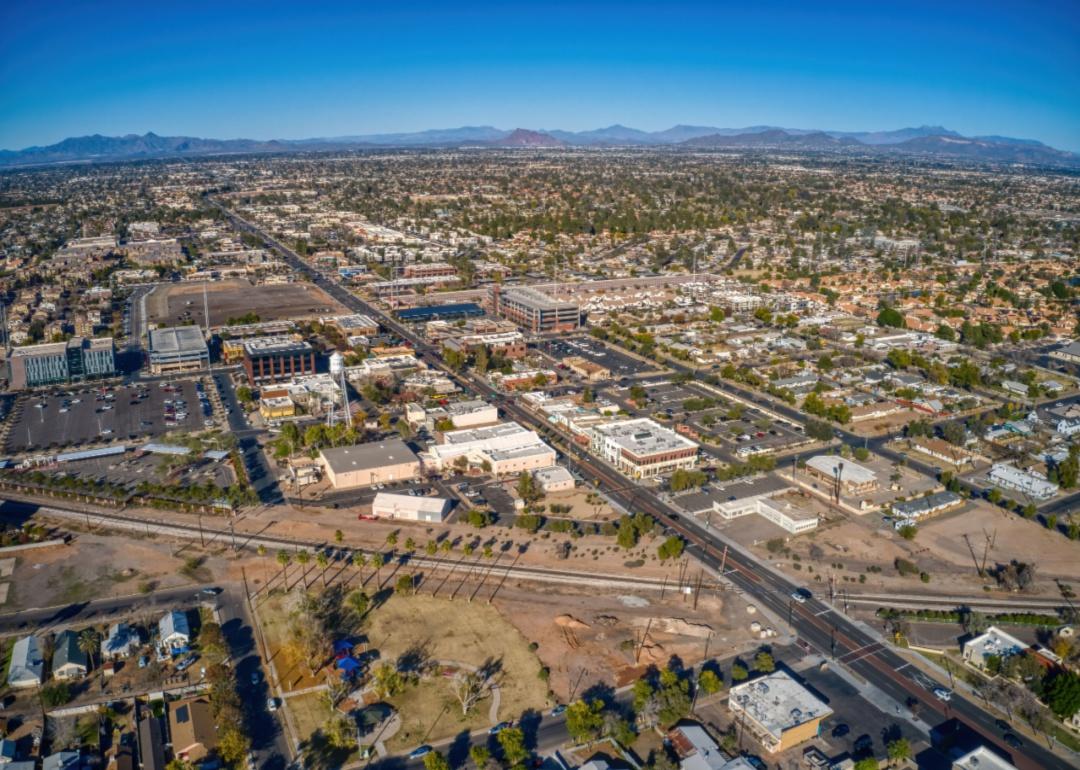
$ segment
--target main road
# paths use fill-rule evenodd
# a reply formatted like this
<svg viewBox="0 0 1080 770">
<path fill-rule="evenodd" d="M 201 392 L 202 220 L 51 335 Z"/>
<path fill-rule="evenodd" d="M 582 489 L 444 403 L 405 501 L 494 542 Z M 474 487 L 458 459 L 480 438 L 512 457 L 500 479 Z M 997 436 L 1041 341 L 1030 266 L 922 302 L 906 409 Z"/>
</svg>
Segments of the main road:
<svg viewBox="0 0 1080 770">
<path fill-rule="evenodd" d="M 792 597 L 803 586 L 759 564 L 753 556 L 715 533 L 687 523 L 651 490 L 631 483 L 615 469 L 589 454 L 574 457 L 580 474 L 601 486 L 624 509 L 646 512 L 687 539 L 689 552 L 712 570 L 723 575 L 740 592 L 778 616 L 785 617 L 803 640 L 901 703 L 919 704 L 923 720 L 934 713 L 944 720 L 955 717 L 1023 769 L 1071 768 L 1073 764 L 1030 740 L 1018 751 L 1007 746 L 993 716 L 974 702 L 957 693 L 947 702 L 940 701 L 931 690 L 939 685 L 889 647 L 875 631 L 857 623 L 816 597 L 796 602 Z M 458 380 L 469 391 L 496 403 L 508 416 L 571 448 L 573 443 L 547 423 L 472 374 L 449 371 L 436 348 L 381 310 L 366 302 L 311 267 L 293 251 L 217 203 L 235 227 L 260 237 L 298 270 L 353 311 L 370 315 L 411 344 L 422 361 Z M 780 412 L 801 423 L 806 418 L 789 407 Z M 863 440 L 853 434 L 842 432 L 841 438 Z M 755 393 L 742 392 L 741 397 L 761 398 Z"/>
</svg>

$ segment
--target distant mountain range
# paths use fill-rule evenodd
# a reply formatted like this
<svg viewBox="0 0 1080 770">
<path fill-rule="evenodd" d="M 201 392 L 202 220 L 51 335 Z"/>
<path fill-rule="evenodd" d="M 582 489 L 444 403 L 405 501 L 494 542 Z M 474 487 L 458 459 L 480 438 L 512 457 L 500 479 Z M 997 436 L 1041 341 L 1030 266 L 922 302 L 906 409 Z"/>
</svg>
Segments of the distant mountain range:
<svg viewBox="0 0 1080 770">
<path fill-rule="evenodd" d="M 616 124 L 605 128 L 576 132 L 558 130 L 500 129 L 488 125 L 412 132 L 288 140 L 214 139 L 160 136 L 153 133 L 112 137 L 97 135 L 65 139 L 57 144 L 14 151 L 0 149 L 0 167 L 236 154 L 399 148 L 538 148 L 599 147 L 684 147 L 688 149 L 727 149 L 847 152 L 865 154 L 899 154 L 934 158 L 1071 167 L 1080 167 L 1080 155 L 1055 149 L 1035 140 L 995 136 L 966 137 L 940 126 L 925 126 L 888 131 L 848 132 L 756 126 L 737 128 L 679 125 L 662 131 L 648 132 Z"/>
</svg>

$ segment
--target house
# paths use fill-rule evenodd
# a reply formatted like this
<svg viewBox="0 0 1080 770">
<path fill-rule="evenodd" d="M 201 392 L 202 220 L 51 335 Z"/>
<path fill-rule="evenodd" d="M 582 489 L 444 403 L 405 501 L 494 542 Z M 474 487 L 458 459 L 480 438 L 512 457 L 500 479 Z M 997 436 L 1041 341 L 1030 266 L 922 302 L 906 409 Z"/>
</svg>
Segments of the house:
<svg viewBox="0 0 1080 770">
<path fill-rule="evenodd" d="M 42 770 L 76 770 L 80 765 L 80 753 L 73 751 L 60 751 L 45 757 L 42 761 Z"/>
<path fill-rule="evenodd" d="M 158 622 L 158 646 L 161 654 L 173 656 L 187 652 L 191 641 L 191 637 L 187 614 L 181 611 L 169 611 Z"/>
<path fill-rule="evenodd" d="M 56 637 L 55 648 L 52 664 L 52 674 L 55 679 L 67 680 L 81 678 L 88 673 L 89 667 L 86 653 L 80 648 L 78 635 L 70 629 L 62 632 Z"/>
<path fill-rule="evenodd" d="M 12 689 L 35 687 L 42 683 L 45 663 L 41 653 L 40 644 L 38 638 L 34 636 L 28 636 L 17 640 L 13 646 L 8 674 L 8 684 Z"/>
<path fill-rule="evenodd" d="M 176 758 L 198 764 L 217 748 L 218 738 L 211 707 L 207 699 L 200 697 L 195 697 L 173 702 L 169 707 L 169 729 L 173 753 Z"/>
<path fill-rule="evenodd" d="M 165 766 L 164 743 L 161 722 L 156 716 L 146 716 L 140 720 L 138 730 L 138 751 L 141 770 L 164 770 Z"/>
<path fill-rule="evenodd" d="M 118 622 L 110 627 L 107 635 L 101 644 L 101 660 L 115 660 L 131 657 L 138 649 L 141 643 L 138 633 L 125 622 Z"/>
<path fill-rule="evenodd" d="M 1005 463 L 996 463 L 992 467 L 987 479 L 996 486 L 1005 489 L 1022 493 L 1036 500 L 1044 500 L 1054 496 L 1058 490 L 1058 485 L 1048 481 L 1045 477 L 1035 473 L 1024 471 Z"/>
<path fill-rule="evenodd" d="M 730 760 L 701 725 L 687 723 L 675 727 L 670 730 L 667 737 L 672 748 L 679 759 L 680 770 L 753 770 L 754 766 L 742 756 Z"/>
</svg>

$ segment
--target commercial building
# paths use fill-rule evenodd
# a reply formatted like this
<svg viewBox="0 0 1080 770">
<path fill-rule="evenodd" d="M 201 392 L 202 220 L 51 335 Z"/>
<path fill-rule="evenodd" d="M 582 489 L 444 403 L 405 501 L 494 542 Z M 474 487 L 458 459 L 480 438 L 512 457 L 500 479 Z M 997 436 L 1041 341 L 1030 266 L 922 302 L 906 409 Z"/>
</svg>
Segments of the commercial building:
<svg viewBox="0 0 1080 770">
<path fill-rule="evenodd" d="M 114 342 L 112 338 L 91 339 L 83 337 L 73 337 L 69 341 L 14 348 L 10 354 L 8 362 L 9 387 L 13 390 L 76 382 L 110 377 L 116 374 Z"/>
<path fill-rule="evenodd" d="M 759 515 L 792 534 L 801 534 L 815 529 L 819 523 L 819 518 L 792 503 L 774 499 L 791 489 L 788 485 L 772 477 L 765 477 L 749 485 L 739 484 L 725 488 L 723 492 L 739 490 L 744 494 L 729 495 L 732 499 L 713 502 L 713 511 L 723 519 L 731 519 L 753 514 Z"/>
<path fill-rule="evenodd" d="M 430 263 L 415 263 L 407 265 L 403 268 L 402 276 L 405 278 L 443 278 L 456 279 L 458 275 L 457 269 L 448 263 L 444 262 L 434 262 Z"/>
<path fill-rule="evenodd" d="M 372 515 L 376 517 L 431 522 L 443 522 L 450 511 L 451 507 L 451 500 L 443 498 L 405 495 L 383 492 L 379 492 L 374 499 L 372 507 Z"/>
<path fill-rule="evenodd" d="M 575 479 L 569 471 L 561 466 L 552 466 L 547 468 L 542 468 L 534 472 L 533 476 L 542 492 L 546 494 L 573 490 L 575 486 Z"/>
<path fill-rule="evenodd" d="M 30 635 L 19 639 L 13 644 L 7 680 L 9 687 L 19 689 L 39 686 L 42 683 L 45 663 L 42 654 L 39 640 L 36 636 Z"/>
<path fill-rule="evenodd" d="M 581 327 L 581 308 L 576 302 L 557 300 L 538 290 L 530 287 L 518 286 L 506 288 L 499 284 L 493 284 L 488 291 L 488 299 L 494 313 L 511 321 L 530 332 L 535 333 L 575 331 Z"/>
<path fill-rule="evenodd" d="M 1001 661 L 1012 656 L 1022 654 L 1028 649 L 1030 645 L 1006 633 L 995 626 L 989 626 L 986 631 L 968 640 L 963 644 L 962 653 L 964 661 L 981 670 L 986 668 L 990 657 L 995 657 Z"/>
<path fill-rule="evenodd" d="M 283 419 L 294 416 L 296 412 L 296 405 L 290 397 L 286 396 L 273 396 L 260 399 L 259 406 L 259 412 L 261 417 L 267 421 L 274 421 Z"/>
<path fill-rule="evenodd" d="M 411 421 L 422 423 L 429 430 L 435 430 L 440 423 L 447 420 L 451 422 L 454 429 L 458 430 L 479 427 L 493 424 L 498 422 L 498 412 L 497 407 L 479 399 L 452 403 L 444 407 L 438 407 L 426 410 L 418 406 L 409 411 Z"/>
<path fill-rule="evenodd" d="M 1007 490 L 1019 492 L 1037 500 L 1043 500 L 1052 497 L 1058 490 L 1058 486 L 1039 474 L 1021 470 L 1011 465 L 1003 463 L 996 463 L 992 467 L 988 477 L 989 481 L 996 486 Z"/>
<path fill-rule="evenodd" d="M 391 439 L 380 442 L 372 442 L 358 445 L 323 449 L 320 453 L 320 462 L 327 477 L 335 489 L 345 489 L 411 480 L 419 477 L 421 473 L 420 457 L 401 439 Z"/>
<path fill-rule="evenodd" d="M 154 329 L 149 332 L 149 366 L 152 374 L 162 374 L 197 371 L 207 368 L 209 364 L 209 351 L 202 330 L 194 325 Z"/>
<path fill-rule="evenodd" d="M 478 305 L 474 303 L 455 303 L 457 304 L 437 305 L 411 308 L 398 311 L 397 316 L 402 322 L 426 322 L 438 319 L 455 319 L 484 316 L 484 310 Z"/>
<path fill-rule="evenodd" d="M 515 422 L 507 422 L 481 428 L 451 431 L 443 434 L 441 443 L 430 446 L 422 456 L 426 468 L 440 472 L 448 469 L 472 466 L 480 467 L 497 476 L 526 472 L 555 465 L 556 451 L 542 441 L 537 433 L 527 429 Z"/>
<path fill-rule="evenodd" d="M 777 671 L 731 688 L 729 702 L 736 724 L 756 738 L 767 752 L 774 753 L 785 750 L 817 736 L 821 721 L 834 713 L 827 705 L 783 671 Z"/>
<path fill-rule="evenodd" d="M 871 470 L 852 461 L 829 455 L 818 455 L 809 459 L 806 464 L 808 474 L 832 484 L 839 478 L 841 488 L 847 495 L 864 495 L 878 488 L 877 475 Z"/>
<path fill-rule="evenodd" d="M 581 356 L 570 356 L 562 359 L 562 363 L 569 369 L 587 382 L 597 382 L 610 379 L 611 375 L 610 369 Z"/>
<path fill-rule="evenodd" d="M 679 469 L 692 469 L 698 461 L 698 444 L 646 417 L 597 425 L 591 431 L 591 450 L 600 457 L 616 467 L 621 472 L 634 479 L 651 478 L 668 474 Z"/>
<path fill-rule="evenodd" d="M 316 369 L 316 355 L 314 349 L 308 342 L 285 336 L 272 336 L 245 341 L 243 364 L 250 383 L 257 384 L 287 380 L 301 374 L 314 374 Z"/>
<path fill-rule="evenodd" d="M 475 353 L 481 348 L 485 348 L 492 353 L 508 359 L 520 359 L 525 357 L 527 353 L 527 346 L 523 333 L 516 331 L 485 334 L 469 334 L 447 338 L 443 343 L 444 347 L 456 351 L 466 353 Z"/>
<path fill-rule="evenodd" d="M 953 760 L 950 770 L 1016 770 L 1015 765 L 1000 756 L 985 746 L 980 746 Z"/>
<path fill-rule="evenodd" d="M 347 337 L 352 336 L 374 336 L 379 333 L 380 327 L 377 321 L 366 315 L 354 314 L 320 319 L 321 323 L 331 326 Z"/>
</svg>

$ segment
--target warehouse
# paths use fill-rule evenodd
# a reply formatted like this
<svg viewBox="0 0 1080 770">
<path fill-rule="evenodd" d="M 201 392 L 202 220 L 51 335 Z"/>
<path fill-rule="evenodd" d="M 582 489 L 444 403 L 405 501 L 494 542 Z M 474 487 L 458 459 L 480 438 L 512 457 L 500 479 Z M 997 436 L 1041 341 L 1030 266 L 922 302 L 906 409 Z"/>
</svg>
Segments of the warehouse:
<svg viewBox="0 0 1080 770">
<path fill-rule="evenodd" d="M 201 330 L 195 326 L 152 329 L 149 334 L 149 363 L 151 373 L 157 375 L 201 370 L 207 368 L 209 363 L 209 351 Z"/>
<path fill-rule="evenodd" d="M 450 500 L 436 497 L 413 496 L 383 492 L 379 492 L 374 499 L 372 509 L 372 515 L 376 517 L 429 522 L 443 522 L 449 513 L 452 505 Z"/>
<path fill-rule="evenodd" d="M 335 489 L 347 489 L 383 483 L 391 483 L 416 479 L 421 475 L 420 457 L 404 442 L 400 438 L 345 447 L 327 448 L 320 451 L 320 462 L 327 477 Z"/>
<path fill-rule="evenodd" d="M 871 470 L 852 461 L 829 455 L 817 455 L 806 462 L 806 469 L 810 475 L 832 484 L 839 478 L 843 490 L 850 495 L 857 495 L 866 494 L 876 489 L 878 485 L 876 474 Z"/>
</svg>

